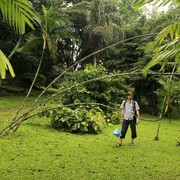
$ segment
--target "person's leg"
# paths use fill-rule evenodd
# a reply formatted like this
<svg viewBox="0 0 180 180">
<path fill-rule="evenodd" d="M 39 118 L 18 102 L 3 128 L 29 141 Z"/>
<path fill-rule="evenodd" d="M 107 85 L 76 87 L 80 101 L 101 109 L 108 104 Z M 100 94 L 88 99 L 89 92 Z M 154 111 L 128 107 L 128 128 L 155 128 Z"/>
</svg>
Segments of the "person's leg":
<svg viewBox="0 0 180 180">
<path fill-rule="evenodd" d="M 134 145 L 134 140 L 137 136 L 136 129 L 136 121 L 132 120 L 130 123 L 131 132 L 131 136 L 132 140 L 131 141 L 131 145 Z"/>
<path fill-rule="evenodd" d="M 119 138 L 119 143 L 116 145 L 119 146 L 117 145 L 121 146 L 123 141 L 123 138 Z"/>
<path fill-rule="evenodd" d="M 119 146 L 117 145 L 121 146 L 124 138 L 125 138 L 126 133 L 129 125 L 129 121 L 125 120 L 123 120 L 122 128 L 121 131 L 121 135 L 119 139 L 119 143 L 115 146 Z"/>
<path fill-rule="evenodd" d="M 134 144 L 134 138 L 132 138 L 131 141 L 130 145 L 133 146 Z"/>
</svg>

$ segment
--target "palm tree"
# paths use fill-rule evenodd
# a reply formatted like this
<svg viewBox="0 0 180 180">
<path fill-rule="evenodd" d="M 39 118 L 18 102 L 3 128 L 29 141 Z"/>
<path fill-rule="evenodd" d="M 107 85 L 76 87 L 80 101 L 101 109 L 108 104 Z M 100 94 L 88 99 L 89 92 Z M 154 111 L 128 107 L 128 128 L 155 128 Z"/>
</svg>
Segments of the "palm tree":
<svg viewBox="0 0 180 180">
<path fill-rule="evenodd" d="M 32 23 L 33 22 L 34 12 L 32 5 L 27 1 L 29 0 L 1 0 L 0 3 L 0 11 L 5 21 L 16 30 L 16 32 L 20 34 L 21 35 L 25 33 L 25 29 L 26 25 L 30 26 L 33 30 L 34 28 L 34 27 Z M 11 65 L 8 59 L 2 51 L 0 49 L 0 80 L 5 78 L 6 76 L 6 70 L 10 70 L 9 71 L 12 77 L 16 76 Z"/>
<path fill-rule="evenodd" d="M 109 45 L 112 41 L 114 37 L 118 38 L 118 40 L 123 37 L 123 32 L 120 25 L 121 19 L 120 15 L 118 13 L 117 7 L 115 7 L 117 5 L 112 2 L 114 1 L 106 2 L 103 0 L 94 0 L 92 8 L 89 19 L 89 23 L 85 31 L 88 35 L 90 43 L 90 45 L 93 51 L 96 51 L 104 47 Z M 94 55 L 93 58 L 93 63 L 96 64 L 97 62 L 97 55 Z M 110 4 L 111 6 L 115 6 L 113 8 L 109 8 Z"/>
<path fill-rule="evenodd" d="M 60 23 L 58 22 L 58 18 L 55 13 L 52 7 L 51 6 L 48 10 L 43 4 L 42 6 L 42 10 L 43 14 L 39 14 L 37 13 L 34 18 L 35 18 L 36 21 L 38 26 L 40 27 L 42 34 L 42 38 L 34 36 L 36 35 L 31 34 L 27 36 L 27 43 L 17 51 L 29 50 L 33 48 L 37 41 L 42 40 L 42 50 L 41 55 L 37 69 L 33 80 L 26 96 L 17 112 L 9 126 L 9 130 L 11 130 L 11 126 L 16 122 L 18 122 L 16 127 L 14 131 L 21 125 L 21 118 L 18 118 L 18 116 L 23 107 L 23 106 L 30 94 L 37 78 L 41 67 L 44 55 L 46 49 L 47 47 L 49 51 L 54 58 L 56 51 L 55 39 L 52 39 L 57 36 L 51 36 L 51 35 L 55 29 L 56 30 L 60 27 Z"/>
<path fill-rule="evenodd" d="M 163 99 L 163 105 L 161 107 L 161 111 L 160 118 L 164 115 L 169 112 L 173 109 L 173 104 L 177 98 L 178 99 L 180 96 L 179 90 L 180 88 L 180 82 L 178 81 L 171 80 L 171 78 L 167 80 L 160 79 L 159 82 L 162 86 L 161 88 L 156 91 L 156 94 L 157 92 L 159 98 Z M 154 139 L 157 140 L 159 140 L 159 134 L 161 122 L 161 119 L 158 124 L 158 125 L 155 137 Z"/>
<path fill-rule="evenodd" d="M 43 50 L 42 55 L 43 57 L 44 51 L 47 47 L 52 57 L 55 58 L 56 51 L 57 49 L 56 42 L 58 30 L 61 26 L 61 24 L 60 24 L 57 16 L 52 7 L 51 6 L 48 10 L 43 4 L 42 7 L 42 14 L 38 13 L 36 13 L 34 18 L 38 27 L 40 28 L 40 33 L 34 32 L 36 33 L 32 32 L 28 33 L 25 38 L 26 39 L 26 43 L 20 48 L 19 47 L 16 51 L 20 52 L 24 52 L 26 53 L 30 51 L 37 46 L 38 43 L 42 43 L 43 44 L 42 48 Z M 37 27 L 37 31 L 39 32 L 39 30 Z M 40 34 L 40 36 L 36 35 L 39 34 Z M 56 33 L 55 31 L 56 29 Z"/>
</svg>

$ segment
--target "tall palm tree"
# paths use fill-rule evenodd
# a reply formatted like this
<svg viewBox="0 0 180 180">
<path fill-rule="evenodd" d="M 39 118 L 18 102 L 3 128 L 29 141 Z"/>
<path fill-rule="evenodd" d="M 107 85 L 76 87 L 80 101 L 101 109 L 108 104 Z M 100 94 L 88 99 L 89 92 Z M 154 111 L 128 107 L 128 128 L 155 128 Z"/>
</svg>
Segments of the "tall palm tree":
<svg viewBox="0 0 180 180">
<path fill-rule="evenodd" d="M 47 47 L 53 58 L 54 58 L 57 48 L 56 44 L 57 34 L 58 29 L 61 27 L 61 23 L 59 23 L 59 21 L 58 17 L 55 12 L 53 8 L 51 6 L 48 10 L 43 4 L 42 7 L 42 14 L 38 13 L 35 14 L 35 20 L 37 25 L 40 29 L 40 33 L 32 32 L 28 33 L 26 37 L 26 42 L 22 47 L 17 49 L 17 51 L 21 52 L 25 52 L 30 51 L 37 46 L 38 43 L 42 43 L 43 45 L 42 49 L 45 50 Z M 38 27 L 37 29 L 39 31 Z M 37 35 L 38 34 L 40 35 Z M 43 57 L 43 54 L 42 55 Z"/>
<path fill-rule="evenodd" d="M 25 29 L 26 25 L 30 26 L 33 30 L 34 28 L 34 27 L 32 23 L 33 22 L 34 12 L 32 5 L 27 1 L 29 0 L 1 0 L 0 3 L 0 11 L 5 21 L 16 30 L 16 32 L 20 34 L 21 35 L 25 33 Z M 6 76 L 6 70 L 8 69 L 13 78 L 15 75 L 13 69 L 8 59 L 2 51 L 0 49 L 0 80 L 5 78 Z"/>
<path fill-rule="evenodd" d="M 42 49 L 41 56 L 39 62 L 38 68 L 37 69 L 32 83 L 27 94 L 20 107 L 16 113 L 13 119 L 9 125 L 3 129 L 1 133 L 2 133 L 6 130 L 7 130 L 6 133 L 8 134 L 10 130 L 16 131 L 23 121 L 22 118 L 26 117 L 29 113 L 29 112 L 26 113 L 22 116 L 18 117 L 18 116 L 31 92 L 38 75 L 40 70 L 43 59 L 44 53 L 47 47 L 49 51 L 49 52 L 54 55 L 55 51 L 54 42 L 53 44 L 54 39 L 52 39 L 56 36 L 51 36 L 54 30 L 56 30 L 60 28 L 60 23 L 58 22 L 58 18 L 55 13 L 52 7 L 48 9 L 43 5 L 42 6 L 42 14 L 37 13 L 33 15 L 37 25 L 38 26 L 40 27 L 42 36 L 40 37 L 38 37 L 33 34 L 31 34 L 27 36 L 27 41 L 25 45 L 24 46 L 16 50 L 21 51 L 23 51 L 28 49 L 32 49 L 37 43 L 36 42 L 40 40 L 41 42 L 42 40 Z"/>
<path fill-rule="evenodd" d="M 23 106 L 30 94 L 37 78 L 41 67 L 44 55 L 46 48 L 48 48 L 49 52 L 54 56 L 56 52 L 56 46 L 54 42 L 56 40 L 52 38 L 56 37 L 50 35 L 54 32 L 52 31 L 59 29 L 60 25 L 59 21 L 58 23 L 58 18 L 55 13 L 52 7 L 51 6 L 48 10 L 43 4 L 42 6 L 42 14 L 39 14 L 37 13 L 34 18 L 36 20 L 37 24 L 40 28 L 42 33 L 42 37 L 38 37 L 32 34 L 30 34 L 27 38 L 27 42 L 24 46 L 19 49 L 19 51 L 23 51 L 28 49 L 32 49 L 36 43 L 36 42 L 40 40 L 43 42 L 42 45 L 42 50 L 41 55 L 37 69 L 33 80 L 26 96 L 17 112 L 12 121 L 9 127 L 9 131 L 10 130 L 12 125 L 16 122 L 17 122 L 18 126 L 17 125 L 14 131 L 21 125 L 22 121 L 21 120 L 21 116 L 19 119 L 18 116 L 19 114 L 23 107 Z M 30 114 L 27 111 L 26 115 Z"/>
</svg>

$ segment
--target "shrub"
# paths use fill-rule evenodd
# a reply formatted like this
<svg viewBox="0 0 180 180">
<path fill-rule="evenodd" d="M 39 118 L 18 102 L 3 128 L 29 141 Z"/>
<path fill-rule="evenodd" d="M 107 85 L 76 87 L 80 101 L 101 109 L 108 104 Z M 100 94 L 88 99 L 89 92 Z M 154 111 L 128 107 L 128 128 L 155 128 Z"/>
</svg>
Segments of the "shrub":
<svg viewBox="0 0 180 180">
<path fill-rule="evenodd" d="M 101 133 L 102 128 L 105 121 L 104 118 L 103 113 L 101 109 L 96 107 L 96 108 L 79 107 L 74 109 L 74 110 L 70 108 L 66 107 L 61 108 L 45 111 L 42 115 L 52 119 L 51 122 L 52 127 L 56 129 L 59 129 L 64 131 L 68 131 L 74 133 L 93 133 L 98 134 L 96 133 Z"/>
<path fill-rule="evenodd" d="M 120 110 L 118 111 L 119 110 L 115 110 L 110 113 L 106 113 L 106 121 L 107 123 L 118 124 L 120 123 Z"/>
<path fill-rule="evenodd" d="M 126 84 L 127 76 L 119 76 L 110 78 L 102 78 L 95 81 L 91 81 L 90 83 L 87 83 L 79 85 L 80 84 L 78 83 L 84 82 L 90 80 L 94 78 L 101 77 L 109 74 L 103 65 L 98 65 L 94 66 L 90 65 L 87 65 L 85 69 L 67 74 L 67 75 L 59 86 L 61 90 L 65 89 L 65 92 L 61 95 L 60 100 L 63 104 L 71 104 L 77 102 L 89 103 L 90 102 L 99 103 L 113 107 L 118 107 L 124 98 L 125 95 L 127 91 L 132 91 L 132 88 L 127 85 Z M 109 112 L 107 113 L 113 112 L 105 107 L 101 107 L 105 113 Z M 68 90 L 66 90 L 67 88 L 72 86 L 76 84 L 78 84 L 78 86 L 72 88 Z"/>
</svg>

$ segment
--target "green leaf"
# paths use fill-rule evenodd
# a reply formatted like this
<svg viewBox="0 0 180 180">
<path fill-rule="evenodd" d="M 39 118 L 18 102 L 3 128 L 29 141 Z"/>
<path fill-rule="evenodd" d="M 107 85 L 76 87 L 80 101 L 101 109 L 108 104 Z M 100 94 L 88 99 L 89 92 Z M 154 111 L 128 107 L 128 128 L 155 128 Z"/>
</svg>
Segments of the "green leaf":
<svg viewBox="0 0 180 180">
<path fill-rule="evenodd" d="M 6 75 L 6 70 L 10 70 L 9 71 L 12 77 L 15 77 L 15 74 L 13 69 L 9 61 L 2 51 L 0 49 L 0 74 L 2 79 L 5 79 Z"/>
<path fill-rule="evenodd" d="M 132 4 L 133 7 L 135 8 L 139 8 L 146 4 L 150 3 L 154 0 L 134 0 Z"/>
<path fill-rule="evenodd" d="M 145 67 L 142 72 L 146 76 L 150 68 L 154 66 L 159 63 L 163 63 L 162 64 L 161 70 L 163 70 L 168 62 L 168 61 L 173 59 L 173 61 L 178 63 L 178 66 L 180 66 L 179 60 L 180 54 L 180 47 L 179 43 L 180 39 L 180 25 L 179 21 L 168 26 L 161 31 L 156 38 L 155 42 L 156 46 L 156 48 L 154 52 L 154 55 L 152 59 Z M 171 42 L 169 39 L 169 34 L 171 38 Z M 165 43 L 164 44 L 164 45 L 161 44 Z"/>
<path fill-rule="evenodd" d="M 26 24 L 32 28 L 33 30 L 34 28 L 34 27 L 32 23 L 34 22 L 33 18 L 35 17 L 33 6 L 30 4 L 28 0 L 1 0 L 0 3 L 0 11 L 1 11 L 3 16 L 9 25 L 13 26 L 14 29 L 20 34 L 24 34 L 25 32 L 25 28 Z"/>
<path fill-rule="evenodd" d="M 180 49 L 176 49 L 174 50 L 169 50 L 161 52 L 159 52 L 157 56 L 154 56 L 154 57 L 145 67 L 142 71 L 145 76 L 147 75 L 149 69 L 159 63 L 163 61 L 167 61 L 165 60 L 170 59 L 172 58 L 179 53 L 180 53 Z"/>
<path fill-rule="evenodd" d="M 21 47 L 17 49 L 16 48 L 16 52 L 20 52 L 25 54 L 30 53 L 31 50 L 37 47 L 37 44 L 40 44 L 42 42 L 42 38 L 38 36 L 36 36 L 32 33 L 27 33 L 25 37 L 26 41 L 26 43 Z"/>
<path fill-rule="evenodd" d="M 153 5 L 157 5 L 159 7 L 167 5 L 169 3 L 175 4 L 179 4 L 180 2 L 180 0 L 134 0 L 132 4 L 133 7 L 135 8 L 139 8 L 146 4 L 152 3 Z"/>
</svg>

